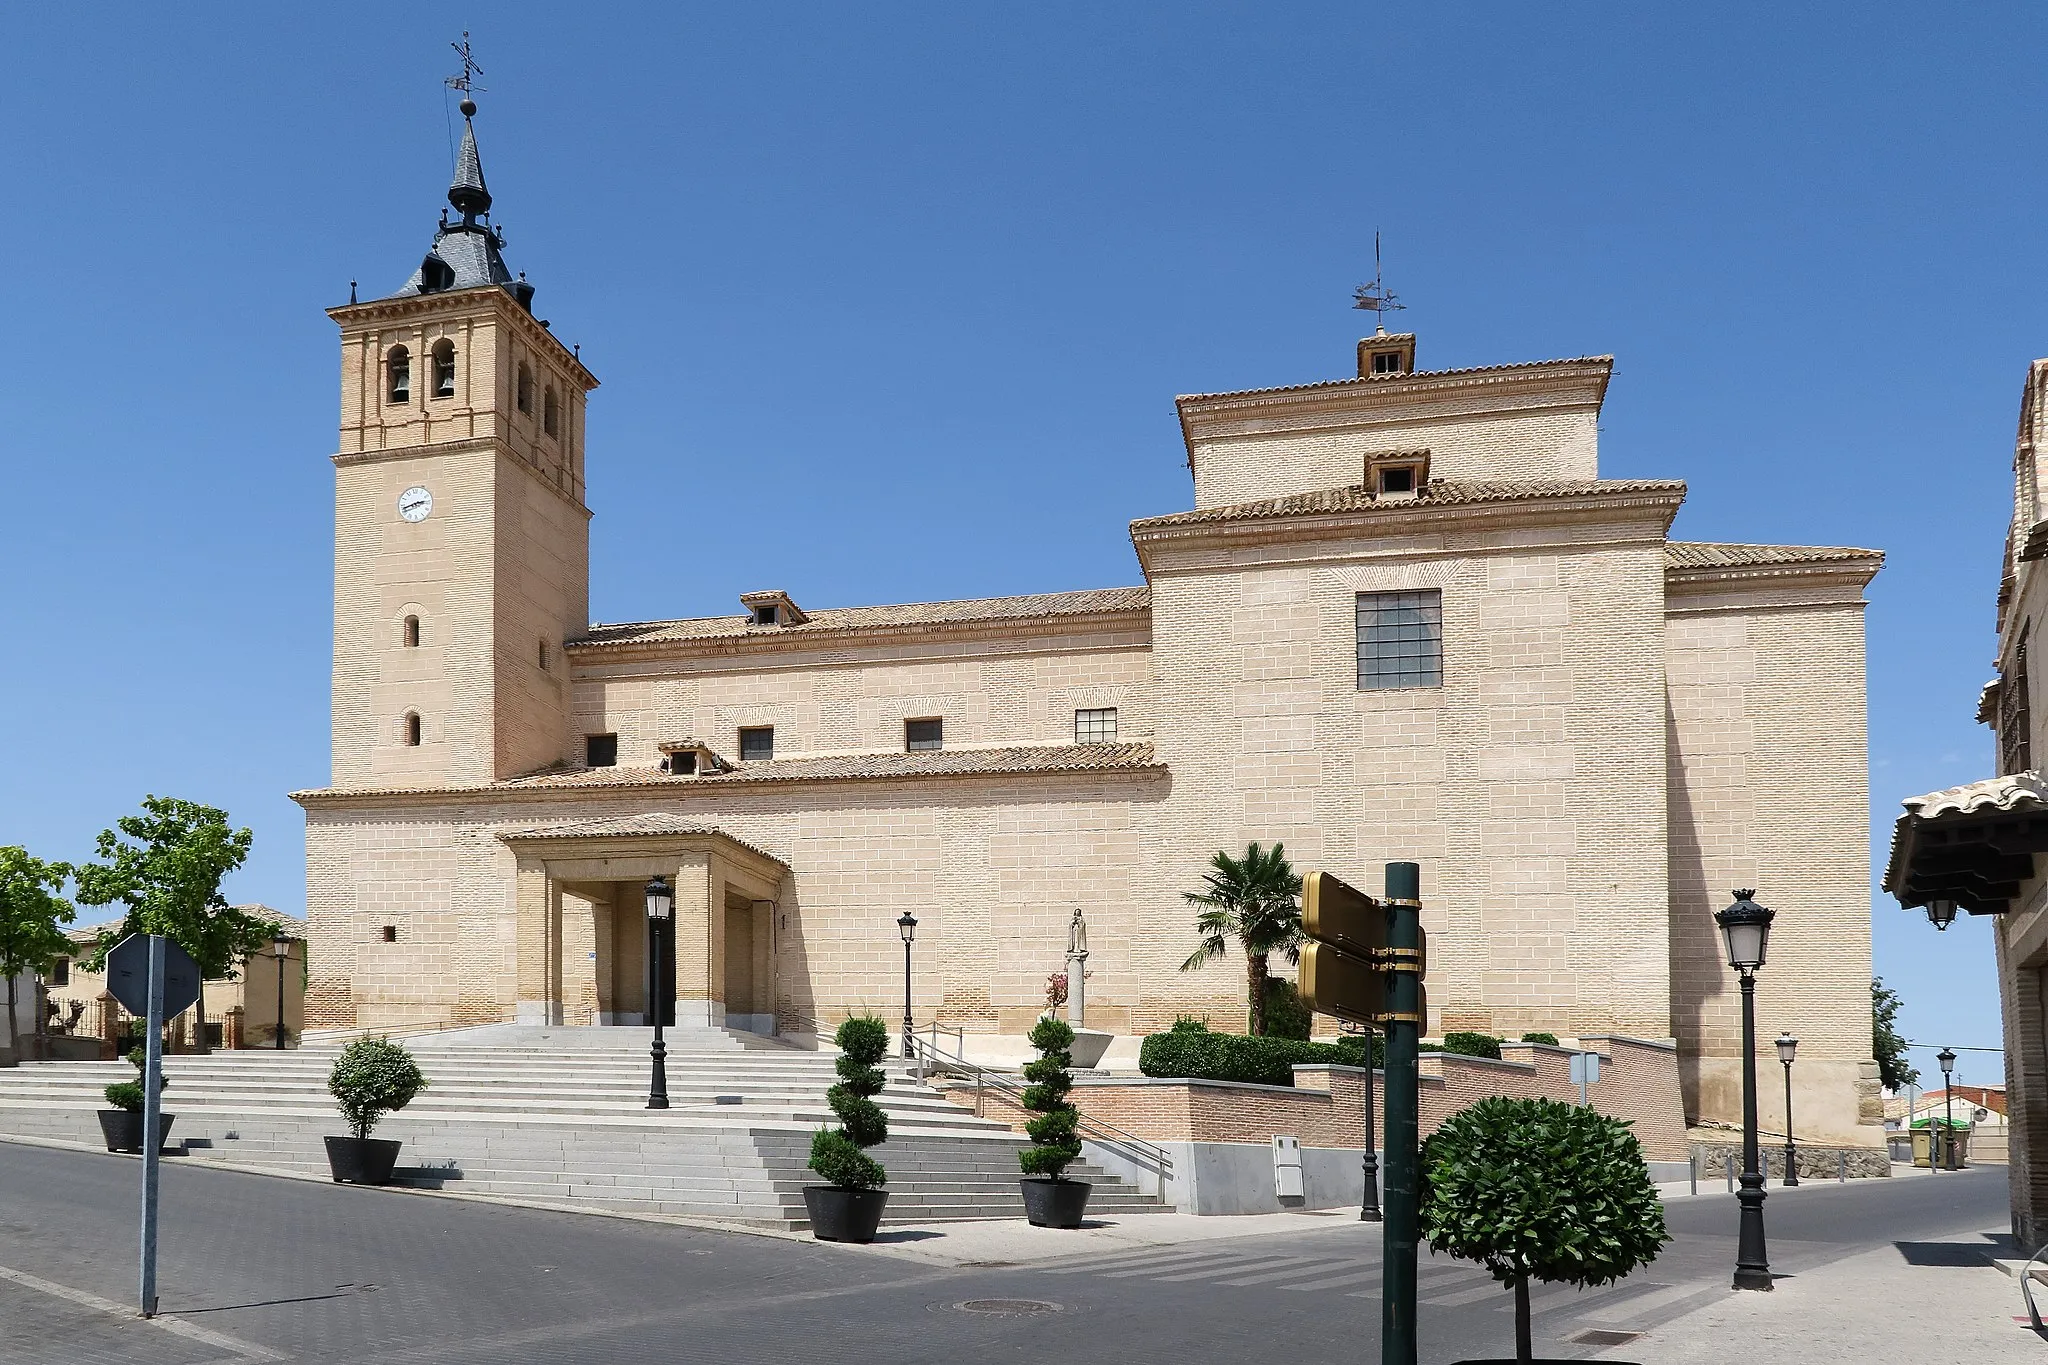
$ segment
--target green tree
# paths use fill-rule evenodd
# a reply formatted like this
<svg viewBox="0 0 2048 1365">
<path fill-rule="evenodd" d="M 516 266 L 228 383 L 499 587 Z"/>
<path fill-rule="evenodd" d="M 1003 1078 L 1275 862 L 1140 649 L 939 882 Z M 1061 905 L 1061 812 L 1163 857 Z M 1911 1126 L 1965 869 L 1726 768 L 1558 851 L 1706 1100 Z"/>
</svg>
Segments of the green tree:
<svg viewBox="0 0 2048 1365">
<path fill-rule="evenodd" d="M 1041 1056 L 1024 1067 L 1024 1078 L 1029 1082 L 1022 1095 L 1023 1106 L 1037 1115 L 1025 1127 L 1034 1144 L 1018 1153 L 1023 1173 L 1060 1180 L 1066 1167 L 1081 1156 L 1082 1145 L 1077 1133 L 1078 1111 L 1068 1097 L 1072 1086 L 1070 1049 L 1075 1037 L 1072 1027 L 1048 1015 L 1041 1017 L 1028 1037 Z"/>
<path fill-rule="evenodd" d="M 1587 1109 L 1549 1099 L 1485 1099 L 1449 1118 L 1421 1147 L 1420 1230 L 1434 1251 L 1481 1263 L 1515 1293 L 1517 1360 L 1532 1361 L 1529 1280 L 1588 1287 L 1611 1283 L 1653 1259 L 1668 1239 L 1661 1203 L 1630 1125 Z"/>
<path fill-rule="evenodd" d="M 1240 860 L 1221 850 L 1213 856 L 1203 891 L 1183 893 L 1185 901 L 1198 908 L 1195 924 L 1203 942 L 1182 965 L 1181 971 L 1200 969 L 1209 960 L 1227 955 L 1231 939 L 1235 939 L 1246 958 L 1251 1035 L 1264 1034 L 1269 954 L 1283 952 L 1289 963 L 1298 963 L 1303 937 L 1298 900 L 1303 881 L 1285 858 L 1283 845 L 1276 843 L 1269 852 L 1253 841 Z"/>
<path fill-rule="evenodd" d="M 871 1189 L 887 1183 L 885 1168 L 862 1150 L 887 1140 L 887 1114 L 872 1097 L 884 1090 L 887 1077 L 876 1065 L 887 1053 L 889 1037 L 887 1027 L 878 1017 L 849 1017 L 837 1029 L 833 1038 L 841 1053 L 834 1066 L 840 1080 L 827 1090 L 827 1102 L 841 1122 L 838 1129 L 819 1129 L 814 1135 L 808 1166 L 833 1186 L 849 1189 Z"/>
<path fill-rule="evenodd" d="M 102 932 L 87 969 L 98 970 L 110 948 L 131 933 L 161 933 L 184 949 L 199 967 L 202 980 L 197 1008 L 199 1049 L 206 1051 L 204 979 L 233 979 L 243 959 L 264 947 L 282 926 L 229 905 L 220 892 L 221 882 L 245 861 L 253 839 L 249 829 L 233 830 L 224 811 L 184 800 L 147 796 L 140 814 L 122 817 L 113 829 L 102 831 L 95 846 L 99 861 L 76 869 L 78 902 L 90 906 L 121 904 L 126 911 L 118 926 Z"/>
<path fill-rule="evenodd" d="M 1888 1090 L 1899 1091 L 1918 1082 L 1920 1072 L 1908 1063 L 1906 1042 L 1897 1031 L 1895 1022 L 1902 1003 L 1897 993 L 1886 987 L 1879 977 L 1872 981 L 1873 1028 L 1873 1054 L 1880 1067 L 1881 1084 Z"/>
<path fill-rule="evenodd" d="M 19 1044 L 15 1022 L 18 1005 L 16 981 L 20 973 L 45 971 L 53 960 L 72 948 L 61 926 L 74 920 L 73 906 L 59 894 L 73 871 L 67 864 L 36 859 L 19 846 L 0 847 L 0 975 L 6 979 L 7 1044 L 10 1057 L 18 1058 Z"/>
</svg>

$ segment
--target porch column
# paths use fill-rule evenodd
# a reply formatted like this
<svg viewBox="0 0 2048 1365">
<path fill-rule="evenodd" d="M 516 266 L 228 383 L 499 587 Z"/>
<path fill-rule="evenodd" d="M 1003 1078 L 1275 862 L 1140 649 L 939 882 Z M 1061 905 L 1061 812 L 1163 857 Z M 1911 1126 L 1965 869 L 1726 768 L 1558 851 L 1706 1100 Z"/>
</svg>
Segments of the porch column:
<svg viewBox="0 0 2048 1365">
<path fill-rule="evenodd" d="M 756 1031 L 773 1037 L 777 1033 L 778 1003 L 775 970 L 775 931 L 776 903 L 772 900 L 752 900 L 753 996 L 752 1006 L 756 1020 Z"/>
<path fill-rule="evenodd" d="M 520 859 L 516 875 L 516 991 L 514 1005 L 515 1023 L 534 1025 L 560 1024 L 560 1000 L 561 894 L 543 861 Z"/>
<path fill-rule="evenodd" d="M 724 1020 L 723 987 L 723 886 L 715 883 L 711 856 L 707 853 L 684 854 L 673 880 L 676 896 L 673 922 L 676 990 L 675 1018 L 677 1027 L 722 1027 Z"/>
</svg>

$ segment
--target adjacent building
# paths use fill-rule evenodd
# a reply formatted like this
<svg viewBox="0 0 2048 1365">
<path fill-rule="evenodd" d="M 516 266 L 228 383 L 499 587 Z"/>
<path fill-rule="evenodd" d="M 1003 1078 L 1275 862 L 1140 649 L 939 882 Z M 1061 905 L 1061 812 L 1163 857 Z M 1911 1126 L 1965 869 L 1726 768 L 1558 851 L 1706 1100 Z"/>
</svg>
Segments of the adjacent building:
<svg viewBox="0 0 2048 1365">
<path fill-rule="evenodd" d="M 1385 860 L 1422 863 L 1432 1029 L 1629 1035 L 1677 1042 L 1689 1114 L 1738 1114 L 1739 999 L 1711 918 L 1733 887 L 1753 887 L 1781 912 L 1761 990 L 1763 1028 L 1799 1031 L 1800 1130 L 1880 1144 L 1870 1030 L 1863 590 L 1882 562 L 1870 549 L 1670 541 L 1683 482 L 1600 477 L 1599 417 L 1614 365 L 1608 356 L 1423 371 L 1412 335 L 1375 334 L 1358 344 L 1355 373 L 1319 383 L 1179 398 L 1193 505 L 1130 524 L 1141 582 L 1078 592 L 884 606 L 818 607 L 832 586 L 738 592 L 734 615 L 601 625 L 589 621 L 585 409 L 598 380 L 532 311 L 533 287 L 508 269 L 467 121 L 450 206 L 420 267 L 395 294 L 331 309 L 341 337 L 332 780 L 295 796 L 307 813 L 313 1023 L 641 1023 L 650 999 L 642 884 L 659 874 L 676 885 L 675 1015 L 681 1022 L 810 1035 L 851 1011 L 902 1012 L 901 913 L 917 916 L 914 1013 L 989 1038 L 1021 1035 L 1040 1012 L 1076 907 L 1088 916 L 1090 1024 L 1127 1034 L 1163 1029 L 1184 1013 L 1241 1021 L 1244 976 L 1230 964 L 1180 971 L 1195 942 L 1183 897 L 1215 850 L 1282 841 L 1294 861 L 1376 889 Z"/>
</svg>

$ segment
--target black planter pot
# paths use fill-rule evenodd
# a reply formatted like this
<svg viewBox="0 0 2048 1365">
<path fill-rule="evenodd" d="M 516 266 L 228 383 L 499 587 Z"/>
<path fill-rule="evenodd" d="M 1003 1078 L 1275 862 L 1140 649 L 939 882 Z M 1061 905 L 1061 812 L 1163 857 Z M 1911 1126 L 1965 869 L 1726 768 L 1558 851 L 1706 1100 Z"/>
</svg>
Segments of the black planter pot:
<svg viewBox="0 0 2048 1365">
<path fill-rule="evenodd" d="M 1028 1222 L 1034 1226 L 1068 1229 L 1080 1228 L 1092 1186 L 1090 1182 L 1042 1177 L 1025 1177 L 1020 1182 Z"/>
<path fill-rule="evenodd" d="M 144 1114 L 140 1110 L 102 1109 L 97 1112 L 108 1152 L 142 1154 Z M 158 1150 L 164 1150 L 175 1114 L 160 1112 L 158 1118 Z"/>
<path fill-rule="evenodd" d="M 871 1243 L 876 1234 L 888 1196 L 887 1190 L 857 1189 L 828 1185 L 805 1185 L 804 1190 L 805 1201 L 815 1237 L 819 1240 L 856 1243 Z"/>
<path fill-rule="evenodd" d="M 328 1136 L 324 1140 L 334 1182 L 367 1185 L 385 1185 L 390 1183 L 401 1141 Z"/>
</svg>

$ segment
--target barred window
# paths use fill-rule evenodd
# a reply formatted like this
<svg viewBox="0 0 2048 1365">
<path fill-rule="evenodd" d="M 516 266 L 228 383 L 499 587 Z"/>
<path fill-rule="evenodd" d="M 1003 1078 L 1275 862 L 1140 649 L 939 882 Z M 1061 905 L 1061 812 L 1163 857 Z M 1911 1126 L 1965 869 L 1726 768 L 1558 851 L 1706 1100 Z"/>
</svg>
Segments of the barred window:
<svg viewBox="0 0 2048 1365">
<path fill-rule="evenodd" d="M 1117 708 L 1076 709 L 1075 716 L 1075 745 L 1094 745 L 1113 744 L 1117 742 Z"/>
<path fill-rule="evenodd" d="M 1428 590 L 1358 594 L 1356 605 L 1358 688 L 1365 690 L 1442 686 L 1442 607 L 1440 590 Z"/>
<path fill-rule="evenodd" d="M 943 720 L 936 718 L 905 720 L 906 752 L 937 751 L 943 749 Z"/>
<path fill-rule="evenodd" d="M 2002 775 L 2022 772 L 2032 767 L 2030 737 L 2031 730 L 2028 664 L 2028 641 L 2024 634 L 2016 652 L 2012 672 L 2003 676 L 1998 694 L 1999 700 L 1997 725 Z"/>
<path fill-rule="evenodd" d="M 774 727 L 748 727 L 738 730 L 740 758 L 745 761 L 763 761 L 772 760 L 774 756 Z"/>
</svg>

